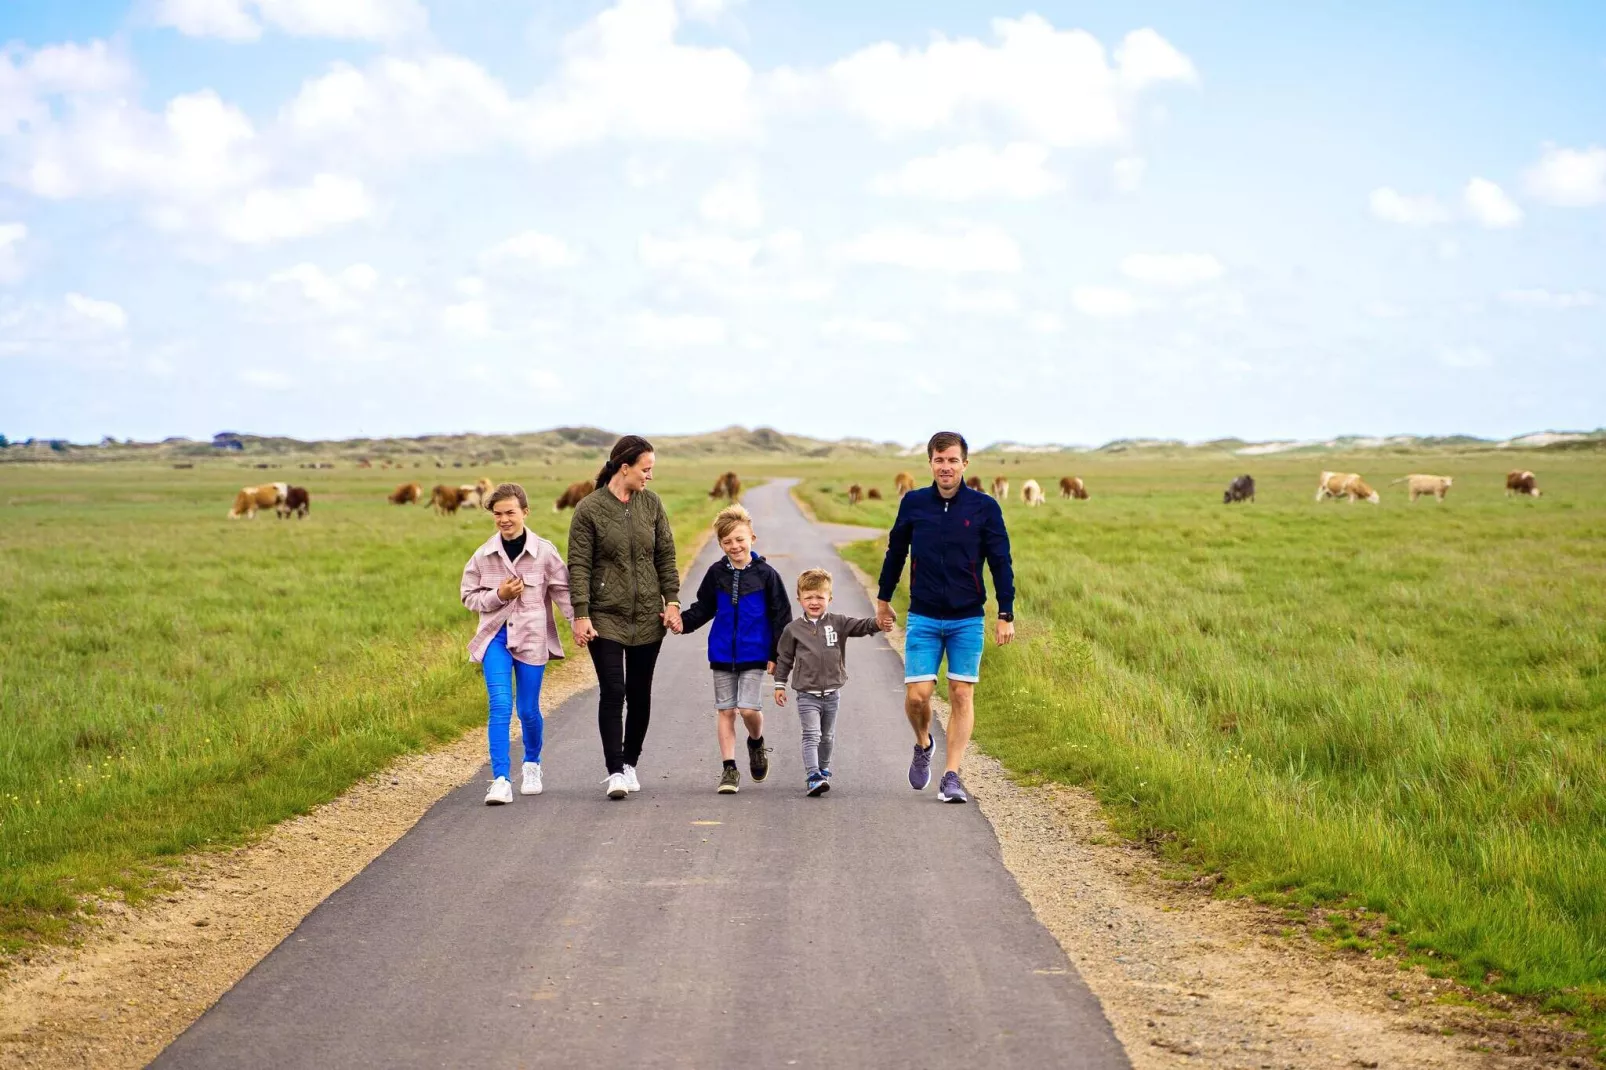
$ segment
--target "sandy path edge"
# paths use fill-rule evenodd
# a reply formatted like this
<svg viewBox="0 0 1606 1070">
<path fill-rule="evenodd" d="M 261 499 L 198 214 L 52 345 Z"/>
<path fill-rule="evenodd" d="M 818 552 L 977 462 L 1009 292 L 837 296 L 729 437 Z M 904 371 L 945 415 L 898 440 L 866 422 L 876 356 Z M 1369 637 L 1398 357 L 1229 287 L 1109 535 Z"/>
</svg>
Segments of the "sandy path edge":
<svg viewBox="0 0 1606 1070">
<path fill-rule="evenodd" d="M 484 728 L 478 725 L 439 749 L 402 757 L 306 815 L 285 820 L 239 848 L 188 855 L 169 874 L 180 887 L 137 908 L 103 901 L 78 947 L 32 948 L 27 962 L 14 963 L 0 979 L 0 1070 L 95 1070 L 145 1066 L 289 934 L 315 908 L 404 835 L 442 797 L 472 779 L 486 760 Z M 596 683 L 591 661 L 574 652 L 549 667 L 542 690 L 542 706 L 550 711 Z M 706 528 L 689 546 L 687 561 L 694 560 L 713 532 Z M 516 717 L 511 728 L 515 755 L 519 736 Z"/>
<path fill-rule="evenodd" d="M 1064 785 L 1020 786 L 998 761 L 971 746 L 963 768 L 965 782 L 996 833 L 1005 864 L 1041 922 L 1058 941 L 1101 1003 L 1136 1070 L 1205 1066 L 1251 1070 L 1330 1070 L 1345 1067 L 1506 1070 L 1596 1067 L 1587 1036 L 1559 1016 L 1545 1015 L 1523 1001 L 1478 997 L 1453 981 L 1430 978 L 1423 970 L 1353 952 L 1336 952 L 1310 938 L 1287 914 L 1245 900 L 1212 898 L 1209 883 L 1189 884 L 1167 879 L 1160 858 L 1146 846 L 1126 841 L 1110 827 L 1091 791 Z M 848 561 L 855 577 L 875 599 L 876 581 Z M 901 657 L 904 631 L 899 625 L 889 637 Z M 986 694 L 978 694 L 979 716 L 985 716 Z M 946 725 L 947 708 L 939 699 L 937 713 Z"/>
</svg>

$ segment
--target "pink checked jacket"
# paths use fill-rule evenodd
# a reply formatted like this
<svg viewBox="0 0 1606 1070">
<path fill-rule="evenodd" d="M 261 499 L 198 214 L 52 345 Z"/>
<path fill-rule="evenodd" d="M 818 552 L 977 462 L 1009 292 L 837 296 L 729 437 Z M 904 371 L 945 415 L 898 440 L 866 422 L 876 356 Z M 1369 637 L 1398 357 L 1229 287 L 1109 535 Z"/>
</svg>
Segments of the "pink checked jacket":
<svg viewBox="0 0 1606 1070">
<path fill-rule="evenodd" d="M 565 657 L 557 630 L 554 606 L 573 624 L 568 568 L 554 544 L 527 528 L 526 546 L 516 562 L 509 561 L 499 533 L 495 533 L 471 556 L 464 569 L 460 586 L 461 600 L 466 608 L 479 614 L 479 627 L 468 648 L 472 661 L 481 663 L 488 645 L 505 623 L 508 629 L 508 649 L 515 659 L 526 664 L 544 665 L 550 657 Z M 526 583 L 521 597 L 504 603 L 496 591 L 500 584 L 517 573 Z"/>
</svg>

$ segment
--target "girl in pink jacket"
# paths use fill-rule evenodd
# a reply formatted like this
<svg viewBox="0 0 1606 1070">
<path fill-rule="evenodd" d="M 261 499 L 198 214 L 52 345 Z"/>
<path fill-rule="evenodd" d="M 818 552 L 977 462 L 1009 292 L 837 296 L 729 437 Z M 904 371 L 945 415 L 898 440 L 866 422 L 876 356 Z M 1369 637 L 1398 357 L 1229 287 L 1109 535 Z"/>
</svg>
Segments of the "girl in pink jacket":
<svg viewBox="0 0 1606 1070">
<path fill-rule="evenodd" d="M 488 737 L 493 780 L 484 801 L 488 805 L 511 803 L 509 728 L 515 701 L 522 728 L 525 755 L 522 771 L 521 795 L 540 795 L 542 788 L 541 754 L 544 724 L 538 700 L 548 657 L 564 657 L 557 630 L 554 606 L 573 624 L 568 570 L 555 545 L 527 529 L 528 499 L 518 483 L 502 483 L 494 489 L 486 503 L 499 529 L 470 558 L 464 569 L 460 589 L 463 606 L 479 614 L 479 629 L 468 647 L 472 660 L 482 664 L 489 702 Z"/>
</svg>

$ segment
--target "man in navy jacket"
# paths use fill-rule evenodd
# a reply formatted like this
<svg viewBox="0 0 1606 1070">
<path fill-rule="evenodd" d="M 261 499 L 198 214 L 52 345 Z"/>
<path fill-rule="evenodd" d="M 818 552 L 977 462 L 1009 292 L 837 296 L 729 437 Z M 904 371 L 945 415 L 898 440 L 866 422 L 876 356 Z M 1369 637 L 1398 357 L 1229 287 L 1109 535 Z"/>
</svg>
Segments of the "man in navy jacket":
<svg viewBox="0 0 1606 1070">
<path fill-rule="evenodd" d="M 905 643 L 906 714 L 916 736 L 908 782 L 918 791 L 929 784 L 933 749 L 931 699 L 943 658 L 947 657 L 950 705 L 945 770 L 939 785 L 938 800 L 960 804 L 969 801 L 958 772 L 974 726 L 974 694 L 984 643 L 986 590 L 982 577 L 983 561 L 991 572 L 998 603 L 996 643 L 1003 646 L 1013 639 L 1014 584 L 1008 537 L 998 501 L 963 485 L 969 446 L 957 432 L 939 432 L 928 441 L 928 458 L 935 483 L 903 495 L 879 579 L 877 619 L 889 628 L 894 616 L 890 601 L 902 575 L 906 558 L 910 558 L 910 604 Z"/>
</svg>

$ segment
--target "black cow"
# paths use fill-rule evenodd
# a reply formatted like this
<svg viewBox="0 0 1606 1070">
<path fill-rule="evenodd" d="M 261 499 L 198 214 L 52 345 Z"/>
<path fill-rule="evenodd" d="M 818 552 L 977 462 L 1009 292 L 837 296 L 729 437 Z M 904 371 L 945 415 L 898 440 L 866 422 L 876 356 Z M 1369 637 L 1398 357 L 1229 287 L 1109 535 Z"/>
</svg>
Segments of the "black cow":
<svg viewBox="0 0 1606 1070">
<path fill-rule="evenodd" d="M 296 486 L 289 486 L 285 498 L 277 507 L 277 511 L 280 518 L 286 518 L 294 514 L 298 519 L 307 516 L 310 511 L 310 497 L 308 492 L 305 488 Z"/>
<path fill-rule="evenodd" d="M 1253 503 L 1255 496 L 1255 482 L 1252 476 L 1245 474 L 1234 479 L 1224 493 L 1223 498 L 1224 504 L 1247 500 Z"/>
</svg>

